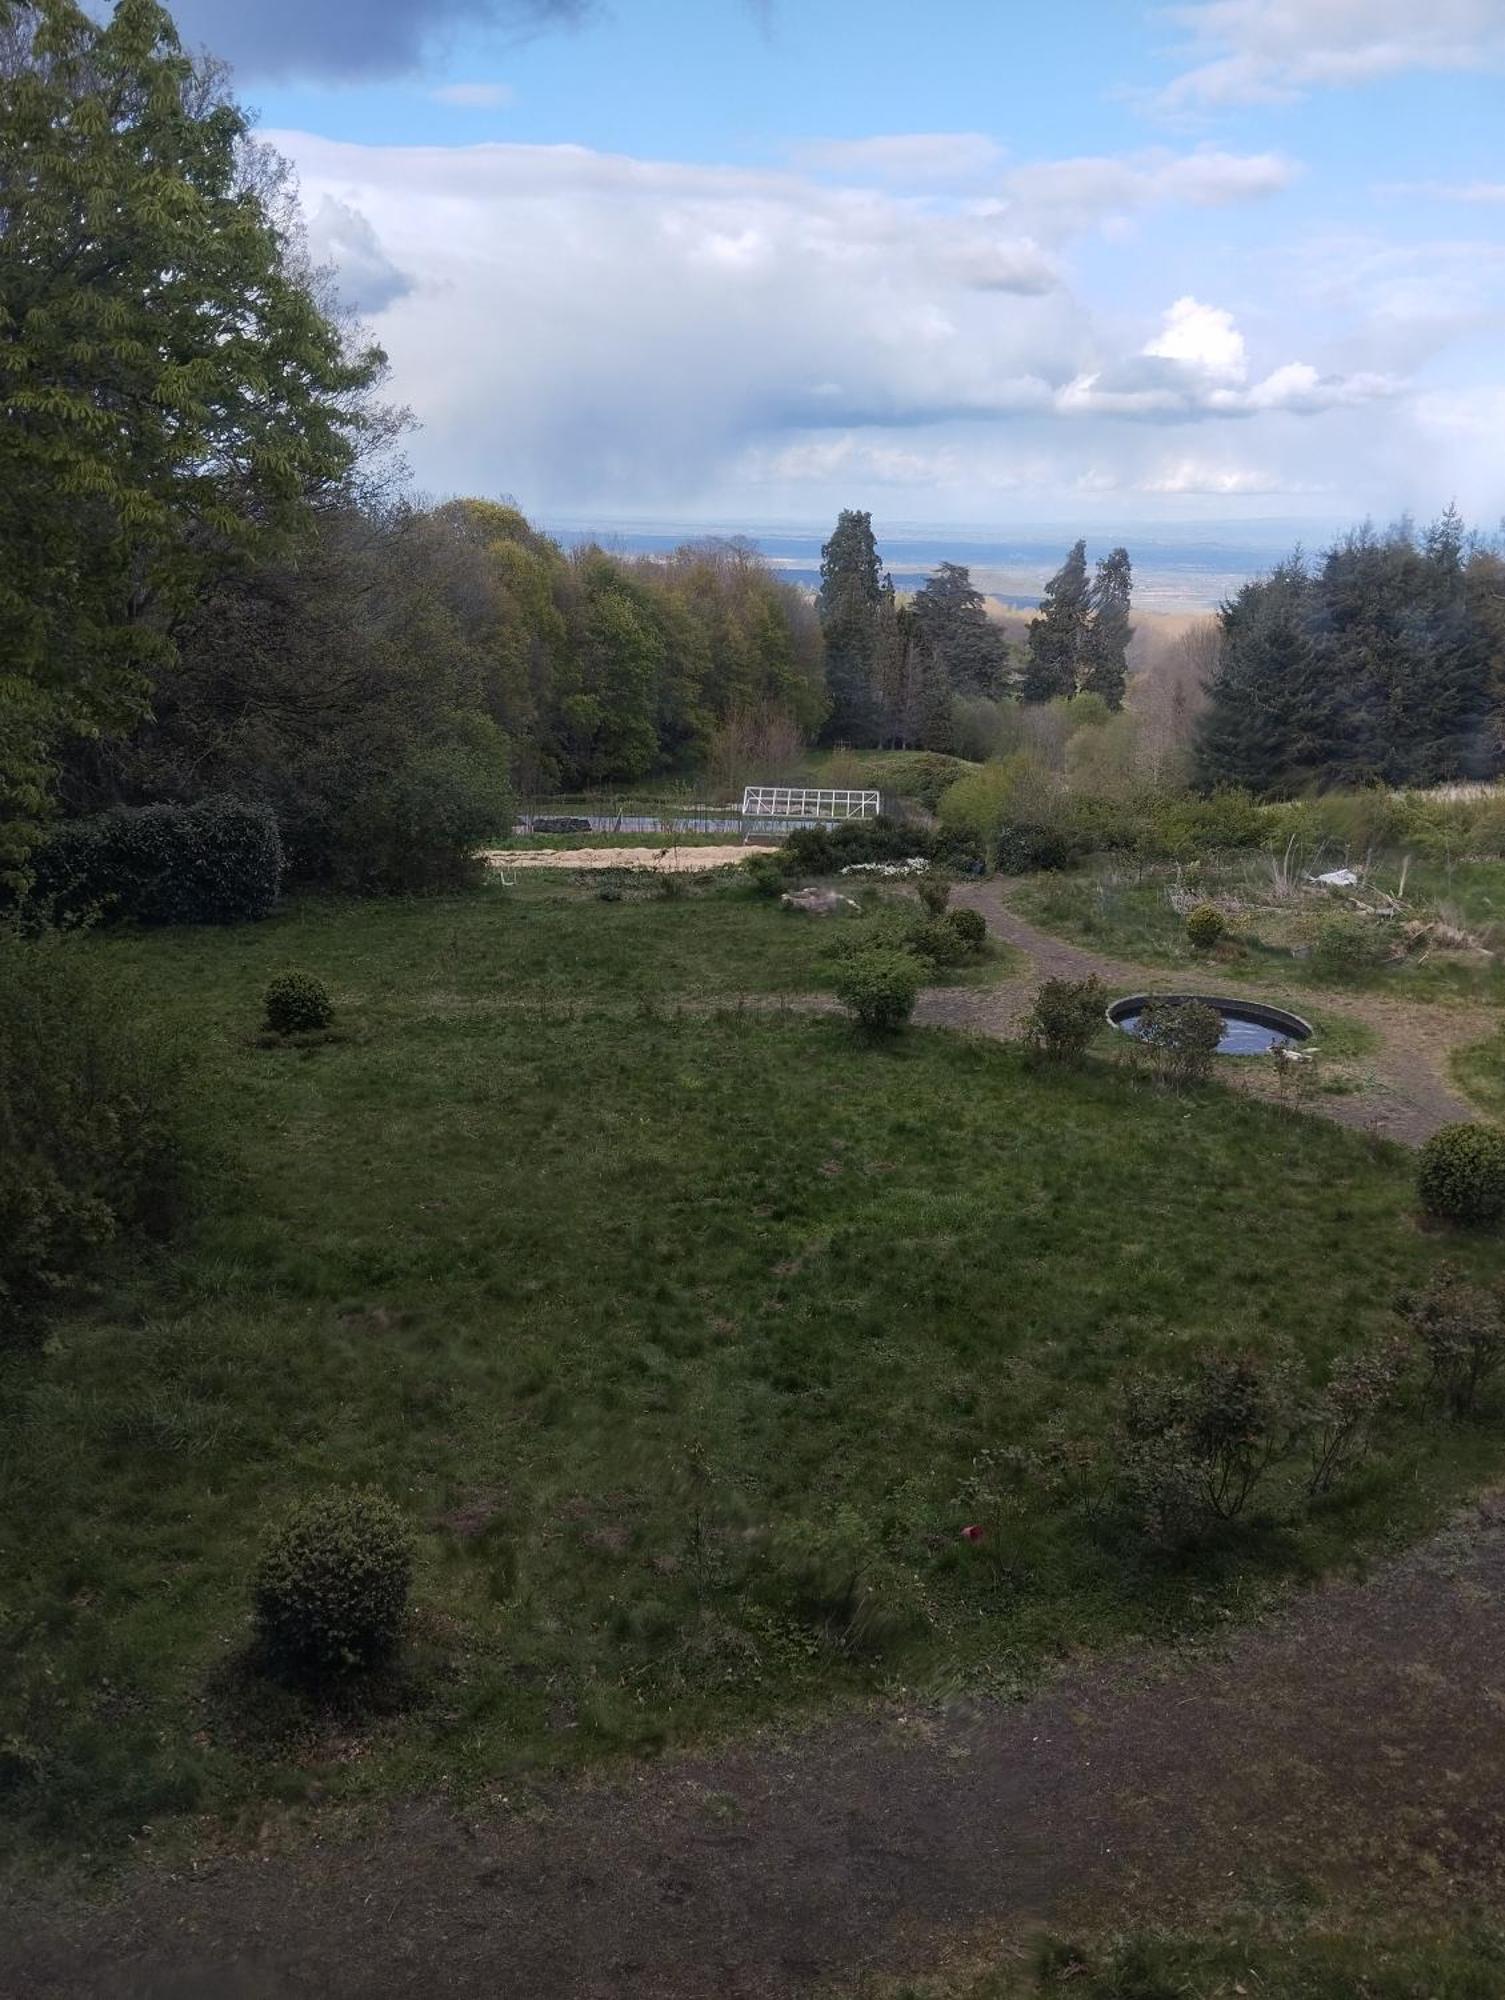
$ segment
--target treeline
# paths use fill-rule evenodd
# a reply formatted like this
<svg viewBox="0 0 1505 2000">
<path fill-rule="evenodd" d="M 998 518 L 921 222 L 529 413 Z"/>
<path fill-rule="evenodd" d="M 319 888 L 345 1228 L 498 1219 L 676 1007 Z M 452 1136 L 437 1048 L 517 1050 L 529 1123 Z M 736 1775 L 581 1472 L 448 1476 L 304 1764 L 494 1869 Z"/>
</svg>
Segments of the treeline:
<svg viewBox="0 0 1505 2000">
<path fill-rule="evenodd" d="M 505 831 L 509 791 L 623 781 L 701 763 L 719 733 L 815 732 L 826 713 L 820 621 L 807 594 L 780 582 L 748 545 L 707 541 L 658 564 L 590 548 L 567 554 L 511 507 L 466 499 L 423 509 L 404 499 L 391 449 L 404 421 L 379 402 L 385 357 L 360 337 L 307 257 L 286 167 L 257 144 L 213 61 L 189 58 L 156 0 L 121 0 L 103 24 L 67 0 L 4 0 L 0 19 L 0 884 L 26 895 L 60 818 L 76 824 L 58 850 L 75 870 L 94 856 L 120 903 L 123 884 L 165 869 L 175 882 L 151 907 L 187 906 L 234 849 L 266 851 L 255 813 L 272 810 L 293 876 L 350 888 L 411 888 L 453 878 L 478 842 Z M 63 899 L 87 907 L 90 883 L 66 880 Z M 207 800 L 238 803 L 238 814 L 186 812 Z"/>
<path fill-rule="evenodd" d="M 907 603 L 901 601 L 879 555 L 869 512 L 844 510 L 822 554 L 819 606 L 825 642 L 829 707 L 823 734 L 832 743 L 951 752 L 965 747 L 969 705 L 1020 701 L 1039 704 L 1091 692 L 1114 711 L 1122 707 L 1127 681 L 1132 569 L 1127 550 L 1116 548 L 1089 577 L 1084 541 L 1077 542 L 1050 583 L 1020 659 L 988 612 L 967 567 L 945 561 Z"/>
<path fill-rule="evenodd" d="M 1204 784 L 1239 784 L 1265 796 L 1373 784 L 1404 788 L 1499 777 L 1505 769 L 1505 564 L 1499 549 L 1470 534 L 1452 508 L 1420 536 L 1405 523 L 1380 536 L 1366 528 L 1346 536 L 1312 565 L 1298 552 L 1267 576 L 1244 586 L 1222 610 L 1220 648 L 1198 734 L 1196 768 Z"/>
</svg>

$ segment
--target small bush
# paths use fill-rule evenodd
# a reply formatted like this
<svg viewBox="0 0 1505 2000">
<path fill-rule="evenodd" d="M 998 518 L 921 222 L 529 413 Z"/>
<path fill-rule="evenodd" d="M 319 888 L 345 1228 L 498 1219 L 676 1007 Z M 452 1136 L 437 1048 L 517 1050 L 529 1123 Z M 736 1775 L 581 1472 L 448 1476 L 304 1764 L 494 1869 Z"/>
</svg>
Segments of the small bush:
<svg viewBox="0 0 1505 2000">
<path fill-rule="evenodd" d="M 904 947 L 921 961 L 926 970 L 936 972 L 951 969 L 963 963 L 969 955 L 969 950 L 961 935 L 946 917 L 929 917 L 911 925 Z"/>
<path fill-rule="evenodd" d="M 41 1313 L 123 1238 L 165 1236 L 185 1205 L 189 1176 L 182 1050 L 154 1027 L 118 974 L 80 941 L 46 937 L 26 944 L 0 934 L 0 1344 L 32 1334 Z"/>
<path fill-rule="evenodd" d="M 930 917 L 937 918 L 944 916 L 947 912 L 953 885 L 949 877 L 939 872 L 932 872 L 917 879 L 916 886 L 919 899 Z"/>
<path fill-rule="evenodd" d="M 1149 1002 L 1141 1016 L 1138 1037 L 1167 1081 L 1178 1086 L 1206 1080 L 1223 1032 L 1222 1018 L 1215 1007 L 1197 1000 L 1162 999 Z"/>
<path fill-rule="evenodd" d="M 1186 934 L 1193 949 L 1204 952 L 1212 950 L 1223 938 L 1227 929 L 1226 919 L 1216 905 L 1204 902 L 1193 907 L 1187 915 L 1185 922 Z"/>
<path fill-rule="evenodd" d="M 956 934 L 968 956 L 980 955 L 985 948 L 987 940 L 987 924 L 981 913 L 969 908 L 956 908 L 947 912 L 945 921 Z"/>
<path fill-rule="evenodd" d="M 1292 1406 L 1285 1369 L 1248 1354 L 1205 1356 L 1189 1381 L 1144 1376 L 1130 1383 L 1111 1445 L 1119 1503 L 1141 1532 L 1166 1547 L 1181 1545 L 1241 1516 L 1292 1437 Z"/>
<path fill-rule="evenodd" d="M 1083 849 L 1071 830 L 1063 824 L 1017 822 L 999 827 L 995 840 L 996 865 L 1002 873 L 1013 874 L 1061 870 L 1070 866 L 1080 855 Z"/>
<path fill-rule="evenodd" d="M 1376 1426 L 1394 1397 L 1400 1377 L 1403 1354 L 1398 1342 L 1364 1347 L 1340 1362 L 1324 1387 L 1309 1398 L 1297 1426 L 1309 1460 L 1308 1495 L 1314 1496 L 1328 1491 L 1365 1459 L 1373 1443 Z"/>
<path fill-rule="evenodd" d="M 333 1017 L 333 1006 L 327 989 L 320 980 L 306 973 L 293 972 L 276 977 L 267 987 L 264 1003 L 265 1025 L 271 1032 L 281 1035 L 316 1032 L 328 1027 Z"/>
<path fill-rule="evenodd" d="M 1074 1065 L 1080 1064 L 1090 1046 L 1103 1027 L 1109 991 L 1095 975 L 1084 980 L 1048 979 L 1040 986 L 1022 1029 L 1025 1039 L 1036 1052 L 1049 1060 Z"/>
<path fill-rule="evenodd" d="M 277 822 L 269 807 L 210 797 L 190 806 L 160 804 L 134 809 L 119 809 L 57 827 L 33 855 L 33 903 L 53 918 L 94 917 L 134 920 L 144 925 L 209 924 L 261 919 L 275 908 L 284 866 Z"/>
<path fill-rule="evenodd" d="M 877 1033 L 896 1032 L 907 1024 L 913 1012 L 921 982 L 921 969 L 914 956 L 903 951 L 875 949 L 851 955 L 839 969 L 834 982 L 837 997 L 866 1031 Z"/>
<path fill-rule="evenodd" d="M 858 1658 L 881 1657 L 928 1624 L 920 1578 L 889 1558 L 875 1529 L 848 1507 L 839 1507 L 818 1522 L 795 1520 L 782 1525 L 772 1537 L 768 1551 L 769 1572 L 766 1584 L 779 1608 L 818 1632 L 834 1649 Z"/>
<path fill-rule="evenodd" d="M 322 1680 L 377 1666 L 390 1657 L 400 1641 L 410 1588 L 412 1559 L 410 1536 L 398 1509 L 376 1492 L 355 1489 L 330 1492 L 296 1508 L 270 1539 L 257 1566 L 252 1588 L 257 1639 L 269 1664 L 290 1675 Z"/>
<path fill-rule="evenodd" d="M 755 854 L 742 864 L 741 873 L 744 884 L 757 896 L 775 900 L 785 891 L 787 878 L 779 856 L 771 854 Z"/>
<path fill-rule="evenodd" d="M 1464 1417 L 1474 1414 L 1485 1386 L 1497 1375 L 1505 1358 L 1505 1307 L 1499 1291 L 1471 1284 L 1457 1271 L 1447 1266 L 1436 1274 L 1425 1290 L 1403 1296 L 1399 1304 L 1411 1338 L 1428 1366 L 1430 1385 L 1452 1415 Z"/>
<path fill-rule="evenodd" d="M 1417 1183 L 1420 1200 L 1427 1213 L 1446 1220 L 1472 1225 L 1496 1222 L 1505 1211 L 1505 1132 L 1483 1123 L 1461 1122 L 1442 1128 L 1427 1140 L 1420 1151 Z"/>
<path fill-rule="evenodd" d="M 1357 913 L 1338 911 L 1322 917 L 1316 927 L 1311 956 L 1312 965 L 1322 976 L 1337 980 L 1358 977 L 1387 963 L 1395 956 L 1395 931 L 1383 921 L 1367 918 Z"/>
</svg>

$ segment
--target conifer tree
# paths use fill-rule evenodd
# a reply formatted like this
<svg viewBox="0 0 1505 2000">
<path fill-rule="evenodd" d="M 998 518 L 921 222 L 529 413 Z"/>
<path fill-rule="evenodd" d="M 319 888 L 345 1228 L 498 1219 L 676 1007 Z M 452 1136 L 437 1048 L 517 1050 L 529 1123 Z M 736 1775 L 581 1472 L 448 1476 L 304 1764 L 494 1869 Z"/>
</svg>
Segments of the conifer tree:
<svg viewBox="0 0 1505 2000">
<path fill-rule="evenodd" d="M 1130 623 L 1132 568 L 1127 550 L 1119 546 L 1098 563 L 1091 594 L 1091 615 L 1084 642 L 1077 691 L 1097 694 L 1113 712 L 1123 708 L 1127 679 L 1127 650 L 1133 633 Z"/>
<path fill-rule="evenodd" d="M 968 567 L 943 561 L 914 597 L 913 610 L 917 626 L 928 648 L 944 667 L 952 692 L 996 699 L 1002 693 L 1006 674 L 1007 646 L 1002 634 L 988 617 L 983 595 L 974 587 Z"/>
<path fill-rule="evenodd" d="M 1077 541 L 1062 567 L 1047 584 L 1039 614 L 1030 624 L 1027 656 L 1020 684 L 1020 697 L 1027 702 L 1044 702 L 1060 697 L 1070 697 L 1076 690 L 1088 626 L 1090 595 L 1084 540 Z"/>
<path fill-rule="evenodd" d="M 823 547 L 819 604 L 826 649 L 826 669 L 830 711 L 823 734 L 828 741 L 863 746 L 875 743 L 880 729 L 876 691 L 879 631 L 886 584 L 872 530 L 870 513 L 843 509 L 831 538 Z"/>
</svg>

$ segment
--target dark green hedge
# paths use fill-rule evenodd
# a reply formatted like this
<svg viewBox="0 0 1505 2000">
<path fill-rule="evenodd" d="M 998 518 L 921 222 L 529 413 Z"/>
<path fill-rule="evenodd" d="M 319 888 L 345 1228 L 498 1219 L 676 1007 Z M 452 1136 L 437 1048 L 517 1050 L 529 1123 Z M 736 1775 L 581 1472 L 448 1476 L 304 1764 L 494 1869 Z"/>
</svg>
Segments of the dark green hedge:
<svg viewBox="0 0 1505 2000">
<path fill-rule="evenodd" d="M 56 827 L 33 856 L 33 900 L 52 917 L 101 916 L 109 920 L 132 919 L 144 925 L 225 923 L 266 917 L 276 905 L 283 869 L 283 852 L 276 818 L 269 807 L 212 797 L 185 806 L 164 804 L 119 809 Z"/>
</svg>

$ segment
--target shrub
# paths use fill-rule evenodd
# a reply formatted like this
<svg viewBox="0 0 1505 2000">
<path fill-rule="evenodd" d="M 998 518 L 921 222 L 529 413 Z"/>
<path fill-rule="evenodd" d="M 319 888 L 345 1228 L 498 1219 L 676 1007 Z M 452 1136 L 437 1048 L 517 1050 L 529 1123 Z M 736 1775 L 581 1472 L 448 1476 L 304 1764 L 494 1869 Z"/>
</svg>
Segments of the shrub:
<svg viewBox="0 0 1505 2000">
<path fill-rule="evenodd" d="M 922 905 L 931 917 L 938 918 L 946 915 L 952 890 L 952 882 L 944 873 L 932 872 L 918 878 L 916 885 L 917 892 Z"/>
<path fill-rule="evenodd" d="M 839 969 L 834 982 L 837 996 L 864 1029 L 870 1032 L 894 1032 L 904 1027 L 912 1015 L 921 982 L 921 968 L 912 954 L 897 950 L 873 949 L 852 954 Z"/>
<path fill-rule="evenodd" d="M 1292 1407 L 1286 1369 L 1249 1354 L 1204 1356 L 1189 1381 L 1143 1376 L 1129 1383 L 1111 1446 L 1119 1504 L 1142 1532 L 1163 1545 L 1175 1547 L 1243 1514 L 1266 1475 L 1290 1441 Z"/>
<path fill-rule="evenodd" d="M 1227 925 L 1224 915 L 1214 904 L 1203 902 L 1193 907 L 1186 916 L 1185 925 L 1188 940 L 1196 951 L 1209 951 L 1217 945 L 1226 933 Z"/>
<path fill-rule="evenodd" d="M 1326 1492 L 1364 1459 L 1372 1445 L 1375 1428 L 1395 1392 L 1401 1372 L 1402 1350 L 1396 1342 L 1365 1347 L 1340 1362 L 1324 1387 L 1310 1397 L 1301 1415 L 1299 1430 L 1309 1458 L 1308 1495 Z"/>
<path fill-rule="evenodd" d="M 1505 1309 L 1499 1291 L 1468 1283 L 1458 1271 L 1444 1266 L 1422 1292 L 1403 1295 L 1399 1305 L 1412 1341 L 1427 1362 L 1431 1388 L 1454 1416 L 1468 1416 L 1476 1410 L 1482 1391 L 1498 1372 L 1505 1357 Z"/>
<path fill-rule="evenodd" d="M 396 1650 L 404 1623 L 411 1578 L 412 1554 L 409 1534 L 399 1511 L 381 1495 L 366 1489 L 336 1490 L 302 1504 L 291 1513 L 267 1543 L 253 1578 L 253 1602 L 257 1637 L 267 1661 L 282 1672 L 319 1680 L 379 1665 Z"/>
<path fill-rule="evenodd" d="M 1426 1141 L 1420 1151 L 1417 1183 L 1419 1196 L 1425 1210 L 1436 1217 L 1465 1224 L 1496 1222 L 1505 1211 L 1505 1132 L 1483 1123 L 1461 1122 L 1441 1128 Z"/>
<path fill-rule="evenodd" d="M 50 916 L 128 918 L 146 925 L 225 923 L 266 917 L 276 905 L 284 860 L 277 822 L 269 807 L 210 797 L 188 806 L 165 804 L 115 810 L 57 827 L 34 854 L 32 901 Z"/>
<path fill-rule="evenodd" d="M 1049 979 L 1041 984 L 1023 1026 L 1024 1039 L 1041 1055 L 1053 1061 L 1079 1065 L 1104 1024 L 1108 992 L 1102 981 L 1095 976 L 1083 980 Z"/>
<path fill-rule="evenodd" d="M 327 989 L 321 981 L 308 973 L 292 972 L 276 977 L 269 985 L 265 994 L 264 1013 L 266 1028 L 280 1035 L 319 1031 L 328 1027 L 333 1017 L 333 1006 Z"/>
<path fill-rule="evenodd" d="M 122 1238 L 165 1235 L 184 1207 L 189 1175 L 182 1053 L 139 1010 L 115 967 L 107 968 L 85 943 L 51 937 L 25 943 L 0 935 L 0 1345 L 33 1332 L 39 1314 Z"/>
<path fill-rule="evenodd" d="M 1198 1000 L 1165 998 L 1149 1002 L 1140 1019 L 1138 1037 L 1167 1081 L 1179 1085 L 1205 1081 L 1223 1033 L 1222 1019 L 1216 1008 Z"/>
<path fill-rule="evenodd" d="M 929 917 L 912 924 L 905 940 L 905 948 L 918 958 L 927 970 L 936 972 L 952 968 L 963 963 L 969 954 L 968 946 L 947 917 Z"/>
<path fill-rule="evenodd" d="M 779 1527 L 770 1540 L 768 1584 L 777 1607 L 818 1632 L 834 1649 L 857 1657 L 879 1657 L 921 1629 L 928 1623 L 920 1578 L 896 1564 L 884 1549 L 880 1534 L 849 1507 L 839 1507 L 820 1521 L 793 1520 Z"/>
<path fill-rule="evenodd" d="M 965 907 L 948 910 L 945 921 L 958 937 L 966 953 L 970 956 L 978 955 L 984 950 L 987 940 L 987 924 L 981 912 Z"/>
<path fill-rule="evenodd" d="M 1014 822 L 998 828 L 995 843 L 996 864 L 1001 872 L 1012 874 L 1061 870 L 1071 865 L 1083 851 L 1073 830 L 1064 823 Z"/>
<path fill-rule="evenodd" d="M 773 899 L 784 893 L 787 878 L 779 856 L 771 854 L 754 854 L 741 867 L 743 883 L 758 897 Z"/>
<path fill-rule="evenodd" d="M 1339 979 L 1358 976 L 1388 962 L 1395 954 L 1395 934 L 1392 926 L 1352 912 L 1336 911 L 1321 918 L 1317 923 L 1312 952 L 1312 965 L 1323 976 Z"/>
<path fill-rule="evenodd" d="M 401 749 L 389 767 L 330 770 L 331 797 L 321 816 L 303 825 L 296 855 L 301 876 L 357 893 L 424 893 L 463 885 L 479 875 L 478 849 L 505 836 L 511 825 L 513 801 L 508 775 L 506 738 L 488 717 L 466 715 L 455 719 L 450 738 Z"/>
</svg>

